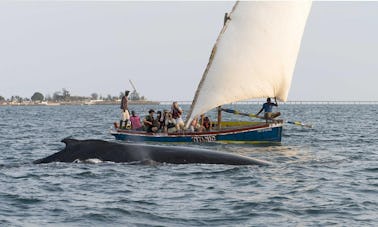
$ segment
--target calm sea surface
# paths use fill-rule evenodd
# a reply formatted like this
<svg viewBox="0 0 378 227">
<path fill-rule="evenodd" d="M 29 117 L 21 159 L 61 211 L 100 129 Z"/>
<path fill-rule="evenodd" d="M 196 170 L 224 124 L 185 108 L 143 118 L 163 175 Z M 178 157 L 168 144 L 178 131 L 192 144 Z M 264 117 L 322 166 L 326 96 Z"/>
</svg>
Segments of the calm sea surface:
<svg viewBox="0 0 378 227">
<path fill-rule="evenodd" d="M 196 164 L 186 165 L 163 164 L 159 165 L 141 165 L 103 163 L 95 164 L 77 164 L 57 163 L 35 165 L 30 162 L 56 152 L 64 148 L 60 140 L 69 136 L 81 139 L 93 138 L 114 141 L 109 132 L 113 122 L 118 121 L 119 113 L 118 106 L 68 106 L 0 107 L 0 226 L 200 226 L 324 226 L 328 225 L 347 226 L 378 226 L 378 105 L 281 105 L 279 109 L 286 120 L 296 120 L 314 124 L 313 130 L 285 124 L 282 144 L 271 146 L 243 145 L 203 145 L 207 148 L 240 154 L 272 162 L 272 165 L 263 167 Z M 261 106 L 255 105 L 238 105 L 233 107 L 242 111 L 256 113 Z M 146 113 L 150 107 L 161 111 L 169 106 L 131 106 L 135 111 Z M 224 114 L 225 118 L 233 119 L 244 118 Z"/>
</svg>

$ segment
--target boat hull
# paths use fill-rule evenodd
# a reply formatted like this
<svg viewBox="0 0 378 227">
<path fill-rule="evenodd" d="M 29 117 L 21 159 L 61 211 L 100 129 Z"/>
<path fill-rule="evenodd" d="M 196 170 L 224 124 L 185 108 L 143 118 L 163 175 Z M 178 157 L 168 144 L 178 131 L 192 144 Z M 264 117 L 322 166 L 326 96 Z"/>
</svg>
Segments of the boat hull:
<svg viewBox="0 0 378 227">
<path fill-rule="evenodd" d="M 264 125 L 234 129 L 226 129 L 217 131 L 194 133 L 175 133 L 171 134 L 161 133 L 148 133 L 129 130 L 118 130 L 110 133 L 118 140 L 134 142 L 164 142 L 171 143 L 169 142 L 178 143 L 235 143 L 260 143 L 281 142 L 282 132 L 282 124 L 264 124 Z"/>
</svg>

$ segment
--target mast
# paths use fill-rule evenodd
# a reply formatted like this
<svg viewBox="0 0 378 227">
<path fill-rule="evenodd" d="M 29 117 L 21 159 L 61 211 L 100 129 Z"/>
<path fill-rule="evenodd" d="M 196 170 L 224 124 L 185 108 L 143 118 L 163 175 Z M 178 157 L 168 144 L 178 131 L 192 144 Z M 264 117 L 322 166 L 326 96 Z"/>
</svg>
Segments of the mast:
<svg viewBox="0 0 378 227">
<path fill-rule="evenodd" d="M 221 128 L 222 116 L 222 111 L 221 106 L 218 106 L 217 111 L 217 116 L 218 114 L 217 121 L 218 121 L 217 126 L 218 130 L 222 129 Z M 227 21 L 230 20 L 230 15 L 229 17 L 228 13 L 225 13 L 224 19 L 224 23 L 223 27 L 225 27 Z"/>
<path fill-rule="evenodd" d="M 229 14 L 225 13 L 224 22 L 224 24 L 216 41 L 211 52 L 208 64 L 204 72 L 201 80 L 196 91 L 195 95 L 190 108 L 185 124 L 186 129 L 189 125 L 194 116 L 192 116 L 194 106 L 195 106 L 203 83 L 213 62 L 214 57 L 216 53 L 218 43 L 221 38 L 222 34 L 226 31 L 228 23 L 230 22 L 231 15 L 232 13 L 235 9 L 239 2 L 237 1 L 234 5 L 230 13 Z M 219 126 L 219 121 L 218 124 Z"/>
</svg>

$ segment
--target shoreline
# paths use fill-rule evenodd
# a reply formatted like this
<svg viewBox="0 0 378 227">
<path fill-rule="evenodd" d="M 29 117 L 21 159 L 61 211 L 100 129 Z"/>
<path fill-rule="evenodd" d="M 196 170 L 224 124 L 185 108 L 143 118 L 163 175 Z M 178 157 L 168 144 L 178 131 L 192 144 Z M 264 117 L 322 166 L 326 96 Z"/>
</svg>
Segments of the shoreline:
<svg viewBox="0 0 378 227">
<path fill-rule="evenodd" d="M 0 103 L 0 106 L 56 106 L 81 105 L 110 105 L 120 105 L 120 101 L 112 101 L 93 100 L 89 101 L 82 101 L 62 102 L 29 102 L 15 103 L 11 103 L 3 102 L 5 103 Z M 155 101 L 135 101 L 129 100 L 129 105 L 159 105 L 160 103 L 161 102 Z"/>
</svg>

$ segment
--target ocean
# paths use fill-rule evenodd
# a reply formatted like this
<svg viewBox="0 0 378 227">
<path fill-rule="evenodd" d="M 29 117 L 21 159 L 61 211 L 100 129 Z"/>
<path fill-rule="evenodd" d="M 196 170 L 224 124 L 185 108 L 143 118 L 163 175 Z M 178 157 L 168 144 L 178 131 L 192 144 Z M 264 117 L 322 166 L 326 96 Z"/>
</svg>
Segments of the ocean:
<svg viewBox="0 0 378 227">
<path fill-rule="evenodd" d="M 273 145 L 194 145 L 206 148 L 240 154 L 271 162 L 270 166 L 240 166 L 197 164 L 180 165 L 170 164 L 130 164 L 100 163 L 96 164 L 74 163 L 54 163 L 35 165 L 32 161 L 52 154 L 64 148 L 62 139 L 69 136 L 79 139 L 98 139 L 115 141 L 109 132 L 114 122 L 118 121 L 120 114 L 119 107 L 111 105 L 71 106 L 1 106 L 0 112 L 0 226 L 329 226 L 378 226 L 378 110 L 377 105 L 315 105 L 281 104 L 279 110 L 285 120 L 309 122 L 315 126 L 311 129 L 288 124 L 284 126 L 282 143 Z M 162 111 L 170 106 L 134 106 L 130 108 L 144 116 L 150 108 Z M 232 107 L 244 112 L 256 113 L 261 105 L 236 105 Z M 247 120 L 242 116 L 222 114 L 228 120 Z M 187 104 L 183 110 L 189 110 Z"/>
</svg>

